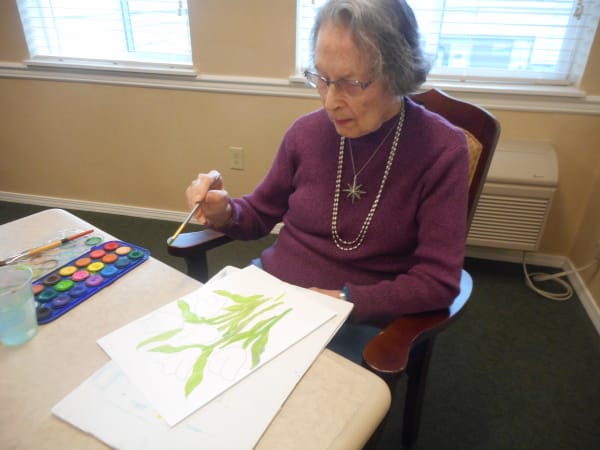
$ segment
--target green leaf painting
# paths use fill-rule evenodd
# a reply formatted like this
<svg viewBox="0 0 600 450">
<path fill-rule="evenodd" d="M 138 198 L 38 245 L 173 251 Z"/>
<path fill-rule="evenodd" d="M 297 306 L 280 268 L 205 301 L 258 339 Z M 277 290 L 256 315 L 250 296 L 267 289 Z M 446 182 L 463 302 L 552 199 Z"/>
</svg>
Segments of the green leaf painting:
<svg viewBox="0 0 600 450">
<path fill-rule="evenodd" d="M 193 312 L 189 304 L 183 300 L 179 300 L 177 304 L 183 321 L 191 325 L 208 325 L 218 330 L 220 338 L 209 345 L 201 344 L 172 345 L 167 342 L 178 335 L 184 329 L 181 327 L 165 331 L 139 342 L 136 349 L 167 354 L 172 354 L 187 351 L 195 351 L 199 353 L 193 365 L 192 371 L 184 386 L 185 396 L 188 397 L 203 381 L 206 367 L 213 352 L 241 342 L 242 348 L 249 352 L 251 359 L 251 367 L 255 368 L 260 362 L 261 357 L 267 346 L 271 329 L 293 309 L 291 307 L 280 313 L 273 313 L 282 303 L 283 294 L 275 298 L 266 297 L 262 295 L 243 296 L 224 290 L 217 290 L 213 292 L 232 301 L 229 305 L 221 310 L 219 314 L 212 317 L 200 317 Z M 156 346 L 152 344 L 161 344 Z"/>
</svg>

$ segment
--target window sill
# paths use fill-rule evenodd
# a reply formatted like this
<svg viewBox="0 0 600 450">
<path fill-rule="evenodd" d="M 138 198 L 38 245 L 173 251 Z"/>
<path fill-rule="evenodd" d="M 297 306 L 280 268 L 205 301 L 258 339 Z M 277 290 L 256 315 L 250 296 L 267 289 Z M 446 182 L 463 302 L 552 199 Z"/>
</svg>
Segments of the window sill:
<svg viewBox="0 0 600 450">
<path fill-rule="evenodd" d="M 190 90 L 219 93 L 319 99 L 316 91 L 305 86 L 303 77 L 292 76 L 288 79 L 196 74 L 190 66 L 184 67 L 177 65 L 149 70 L 144 66 L 107 66 L 103 68 L 84 66 L 47 65 L 0 62 L 0 78 L 35 79 L 41 80 L 107 84 L 182 90 Z M 425 83 L 424 88 L 437 87 L 452 95 L 464 100 L 478 104 L 488 109 L 517 111 L 571 113 L 577 114 L 600 115 L 600 95 L 589 96 L 574 87 L 529 85 L 469 83 L 452 83 L 445 80 Z"/>
<path fill-rule="evenodd" d="M 139 62 L 107 61 L 96 61 L 67 58 L 46 58 L 25 59 L 24 64 L 29 70 L 54 71 L 60 73 L 68 73 L 72 72 L 91 73 L 97 72 L 101 73 L 126 75 L 133 74 L 195 77 L 196 75 L 192 64 L 172 63 L 149 63 Z"/>
<path fill-rule="evenodd" d="M 421 89 L 438 88 L 450 95 L 482 106 L 489 109 L 517 111 L 552 112 L 600 115 L 600 96 L 590 96 L 580 89 L 570 86 L 532 84 L 467 82 L 466 81 L 456 82 L 439 79 L 428 80 Z M 290 76 L 290 83 L 304 84 L 304 76 Z"/>
<path fill-rule="evenodd" d="M 449 94 L 470 102 L 481 105 L 489 109 L 519 111 L 570 113 L 600 115 L 600 96 L 590 96 L 580 89 L 572 86 L 531 84 L 505 83 L 459 82 L 453 82 L 446 80 L 433 80 L 428 82 L 423 86 L 425 89 L 435 87 L 443 90 Z"/>
</svg>

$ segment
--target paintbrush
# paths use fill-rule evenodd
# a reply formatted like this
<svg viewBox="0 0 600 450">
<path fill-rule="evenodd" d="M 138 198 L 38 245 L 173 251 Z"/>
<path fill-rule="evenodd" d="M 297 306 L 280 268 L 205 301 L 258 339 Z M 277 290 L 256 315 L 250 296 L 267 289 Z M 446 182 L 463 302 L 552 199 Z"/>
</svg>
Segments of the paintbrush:
<svg viewBox="0 0 600 450">
<path fill-rule="evenodd" d="M 58 247 L 76 239 L 89 234 L 95 230 L 91 229 L 86 231 L 70 236 L 64 238 L 35 248 L 23 251 L 16 255 L 14 255 L 0 262 L 0 266 L 8 265 L 22 258 L 32 256 L 41 252 Z"/>
<path fill-rule="evenodd" d="M 177 230 L 174 235 L 170 237 L 167 241 L 167 245 L 171 245 L 177 238 L 184 228 L 186 227 L 200 207 L 204 201 L 199 201 L 190 212 Z M 218 172 L 216 176 L 209 187 L 209 191 L 221 178 L 221 176 Z"/>
<path fill-rule="evenodd" d="M 186 218 L 182 223 L 173 236 L 170 237 L 167 242 L 168 245 L 171 245 L 190 221 L 201 205 L 203 201 L 199 201 L 190 212 Z"/>
</svg>

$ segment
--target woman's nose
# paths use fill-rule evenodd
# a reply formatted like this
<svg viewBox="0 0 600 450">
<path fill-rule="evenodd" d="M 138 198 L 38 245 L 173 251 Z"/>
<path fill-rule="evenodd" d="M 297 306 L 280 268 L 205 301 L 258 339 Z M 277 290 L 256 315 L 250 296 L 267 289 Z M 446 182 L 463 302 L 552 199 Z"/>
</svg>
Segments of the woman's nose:
<svg viewBox="0 0 600 450">
<path fill-rule="evenodd" d="M 324 107 L 329 110 L 333 110 L 339 107 L 343 101 L 343 96 L 341 90 L 336 84 L 332 83 L 327 87 L 327 90 L 323 92 L 321 96 Z"/>
</svg>

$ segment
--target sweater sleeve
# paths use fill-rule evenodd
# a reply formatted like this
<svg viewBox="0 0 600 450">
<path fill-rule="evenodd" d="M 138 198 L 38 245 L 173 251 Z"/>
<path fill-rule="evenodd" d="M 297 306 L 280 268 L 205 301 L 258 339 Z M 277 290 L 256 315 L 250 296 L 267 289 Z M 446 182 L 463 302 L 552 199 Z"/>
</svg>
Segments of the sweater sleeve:
<svg viewBox="0 0 600 450">
<path fill-rule="evenodd" d="M 459 290 L 460 276 L 463 263 L 467 228 L 466 223 L 468 195 L 468 151 L 464 134 L 459 130 L 453 129 L 453 135 L 451 139 L 446 140 L 446 146 L 437 159 L 428 169 L 423 179 L 420 205 L 416 216 L 418 230 L 416 247 L 414 253 L 414 263 L 406 273 L 402 273 L 391 279 L 368 285 L 360 285 L 348 280 L 347 285 L 354 308 L 352 315 L 354 321 L 358 323 L 373 323 L 384 325 L 402 315 L 444 308 L 450 305 Z"/>
</svg>

